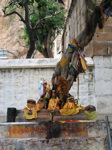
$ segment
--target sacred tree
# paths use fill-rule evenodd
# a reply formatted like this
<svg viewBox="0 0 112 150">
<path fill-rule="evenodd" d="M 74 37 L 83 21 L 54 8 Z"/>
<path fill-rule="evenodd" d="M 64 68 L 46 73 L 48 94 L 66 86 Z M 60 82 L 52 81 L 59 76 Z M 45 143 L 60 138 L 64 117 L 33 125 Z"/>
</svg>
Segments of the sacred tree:
<svg viewBox="0 0 112 150">
<path fill-rule="evenodd" d="M 54 86 L 54 90 L 55 88 L 60 94 L 63 98 L 63 95 L 69 94 L 69 91 L 74 82 L 79 74 L 85 71 L 87 68 L 88 67 L 85 60 L 83 52 L 85 46 L 87 46 L 92 39 L 96 30 L 97 27 L 99 27 L 99 29 L 102 29 L 104 25 L 104 21 L 106 17 L 106 20 L 108 17 L 112 15 L 112 10 L 111 12 L 112 7 L 112 3 L 111 0 L 104 0 L 97 6 L 95 0 L 87 0 L 85 1 L 86 5 L 86 17 L 84 30 L 76 37 L 74 37 L 74 40 L 70 43 L 68 43 L 68 47 L 65 51 L 65 48 L 64 51 L 63 55 L 61 59 L 58 63 L 55 69 L 55 73 L 53 74 L 53 78 L 52 78 Z"/>
</svg>

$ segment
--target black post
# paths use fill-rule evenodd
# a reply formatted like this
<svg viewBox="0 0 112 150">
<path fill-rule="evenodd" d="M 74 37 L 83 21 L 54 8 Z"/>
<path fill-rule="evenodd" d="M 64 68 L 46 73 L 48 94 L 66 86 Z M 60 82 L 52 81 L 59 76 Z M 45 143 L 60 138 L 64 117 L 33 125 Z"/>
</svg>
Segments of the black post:
<svg viewBox="0 0 112 150">
<path fill-rule="evenodd" d="M 16 108 L 12 107 L 13 108 L 7 108 L 7 122 L 15 122 L 15 119 L 17 115 L 17 111 Z"/>
<path fill-rule="evenodd" d="M 107 135 L 108 137 L 109 150 L 112 150 L 112 140 L 110 132 L 110 125 L 108 120 L 108 116 L 105 116 L 106 120 Z"/>
</svg>

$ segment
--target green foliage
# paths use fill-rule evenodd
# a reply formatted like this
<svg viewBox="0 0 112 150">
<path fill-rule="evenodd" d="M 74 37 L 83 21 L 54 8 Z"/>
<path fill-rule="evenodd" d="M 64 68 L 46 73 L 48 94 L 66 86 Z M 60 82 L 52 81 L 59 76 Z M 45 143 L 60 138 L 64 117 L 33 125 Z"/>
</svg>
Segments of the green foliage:
<svg viewBox="0 0 112 150">
<path fill-rule="evenodd" d="M 21 39 L 24 39 L 25 41 L 25 45 L 28 46 L 29 46 L 30 42 L 28 33 L 25 25 L 24 29 L 24 33 L 21 37 Z"/>
<path fill-rule="evenodd" d="M 36 48 L 40 51 L 42 52 L 44 50 L 45 44 L 44 46 L 44 41 L 47 39 L 49 34 L 50 34 L 51 37 L 55 37 L 56 35 L 60 34 L 60 31 L 62 31 L 64 27 L 65 17 L 65 12 L 61 11 L 63 12 L 61 12 L 50 18 L 44 20 L 38 25 L 36 30 L 34 32 L 36 40 Z M 37 21 L 40 20 L 45 17 L 48 16 L 54 15 L 55 13 L 60 11 L 63 10 L 63 7 L 60 7 L 58 3 L 53 1 L 54 0 L 40 0 L 42 1 L 37 0 L 38 4 L 38 5 L 36 4 L 37 9 L 35 14 L 32 14 L 30 17 L 32 27 L 34 27 Z M 51 40 L 50 44 L 52 48 L 53 41 Z"/>
<path fill-rule="evenodd" d="M 52 48 L 53 40 L 55 39 L 51 37 L 56 37 L 63 29 L 65 20 L 65 12 L 62 10 L 65 9 L 61 6 L 60 6 L 58 2 L 54 0 L 13 0 L 9 0 L 8 6 L 5 10 L 6 13 L 10 13 L 14 11 L 18 12 L 22 17 L 22 18 L 27 19 L 23 16 L 25 15 L 24 13 L 26 8 L 27 6 L 28 10 L 29 20 L 30 26 L 29 24 L 30 29 L 30 33 L 28 30 L 28 27 L 25 22 L 24 33 L 21 37 L 20 35 L 19 38 L 25 39 L 26 43 L 26 45 L 29 45 L 30 43 L 30 39 L 29 37 L 32 33 L 36 44 L 36 48 L 40 51 L 42 52 L 44 50 L 45 46 L 45 41 L 47 41 L 48 36 L 48 34 L 50 38 L 51 36 L 50 44 Z M 36 25 L 38 21 L 38 25 L 36 27 Z M 24 20 L 27 22 L 28 22 L 28 20 Z M 23 11 L 24 9 L 24 12 Z M 46 18 L 47 17 L 49 18 Z"/>
</svg>

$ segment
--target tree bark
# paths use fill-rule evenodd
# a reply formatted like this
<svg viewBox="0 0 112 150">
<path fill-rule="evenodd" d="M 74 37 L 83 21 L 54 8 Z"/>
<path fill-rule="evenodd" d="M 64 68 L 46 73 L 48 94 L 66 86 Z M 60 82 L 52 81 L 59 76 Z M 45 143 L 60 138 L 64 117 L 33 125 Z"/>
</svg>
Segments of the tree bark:
<svg viewBox="0 0 112 150">
<path fill-rule="evenodd" d="M 29 39 L 30 43 L 29 44 L 30 46 L 28 51 L 27 54 L 26 58 L 31 58 L 32 55 L 35 49 L 35 41 L 33 33 L 33 31 L 30 20 L 29 16 L 30 18 L 28 5 L 27 2 L 24 6 L 25 12 L 25 23 L 28 35 L 29 35 Z"/>
<path fill-rule="evenodd" d="M 32 39 L 30 39 L 30 46 L 28 51 L 27 54 L 26 58 L 31 58 L 35 49 L 35 41 Z"/>
<path fill-rule="evenodd" d="M 83 49 L 92 39 L 96 30 L 97 24 L 97 18 L 96 14 L 97 16 L 96 9 L 96 5 L 95 1 L 91 0 L 87 0 L 85 1 L 86 3 L 87 8 L 86 11 L 86 24 L 84 30 L 75 38 L 77 43 L 79 44 L 77 45 L 81 45 L 79 46 L 83 48 L 81 49 L 83 52 Z M 70 89 L 73 84 L 74 80 L 74 75 L 71 75 L 69 72 L 69 64 L 70 62 L 74 65 L 76 66 L 77 64 L 77 54 L 75 52 L 71 53 L 69 51 L 69 47 L 64 53 L 61 59 L 61 60 L 66 59 L 67 61 L 66 65 L 63 68 L 60 64 L 60 63 L 59 61 L 57 65 L 56 66 L 55 71 L 52 78 L 53 81 L 55 76 L 60 76 L 66 80 L 69 81 L 70 85 L 70 88 L 67 90 L 71 90 Z M 91 10 L 91 13 L 88 11 Z"/>
<path fill-rule="evenodd" d="M 53 54 L 52 48 L 51 44 L 53 44 L 53 40 L 52 40 L 50 32 L 49 31 L 46 41 L 46 47 L 49 58 L 53 58 L 54 57 Z"/>
<path fill-rule="evenodd" d="M 52 40 L 50 32 L 49 32 L 47 37 L 45 41 L 44 40 L 44 44 L 46 52 L 47 53 L 49 58 L 53 58 L 53 53 L 51 44 L 53 44 L 53 40 Z"/>
<path fill-rule="evenodd" d="M 43 52 L 39 52 L 46 58 L 49 58 L 49 56 L 47 52 L 47 47 L 46 49 L 45 47 Z"/>
</svg>

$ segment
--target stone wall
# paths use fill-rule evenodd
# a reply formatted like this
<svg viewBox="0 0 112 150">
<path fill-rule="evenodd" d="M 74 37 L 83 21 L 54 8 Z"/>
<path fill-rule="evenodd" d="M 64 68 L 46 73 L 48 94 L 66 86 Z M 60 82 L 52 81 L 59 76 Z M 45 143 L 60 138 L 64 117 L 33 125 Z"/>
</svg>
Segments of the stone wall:
<svg viewBox="0 0 112 150">
<path fill-rule="evenodd" d="M 94 85 L 95 99 L 97 107 L 97 111 L 100 113 L 104 114 L 109 113 L 107 114 L 112 114 L 112 108 L 111 110 L 112 102 L 112 55 L 110 56 L 95 56 L 93 60 L 94 60 L 95 69 L 94 70 Z"/>
<path fill-rule="evenodd" d="M 84 52 L 85 52 L 86 57 L 98 56 L 111 55 L 112 55 L 112 19 L 111 17 L 106 21 L 105 22 L 104 27 L 103 29 L 99 29 L 98 26 L 94 35 L 93 39 L 86 48 Z"/>
<path fill-rule="evenodd" d="M 95 122 L 89 121 L 82 121 L 78 122 L 74 122 L 62 123 L 53 122 L 52 129 L 51 133 L 57 129 L 56 127 L 58 127 L 58 135 L 59 136 L 48 139 L 46 138 L 50 130 L 50 128 L 46 127 L 48 122 L 44 122 L 34 123 L 8 123 L 4 123 L 0 124 L 0 149 L 3 150 L 3 149 L 8 150 L 96 150 L 107 150 L 109 149 L 108 145 L 107 136 L 106 126 L 105 121 L 99 121 Z M 112 124 L 110 124 L 111 126 L 112 128 Z"/>
<path fill-rule="evenodd" d="M 59 59 L 16 59 L 14 60 L 0 60 L 0 116 L 6 116 L 7 108 L 10 107 L 15 107 L 18 109 L 22 109 L 26 105 L 26 101 L 28 98 L 32 98 L 38 101 L 39 97 L 38 85 L 39 85 L 41 79 L 44 78 L 47 82 L 51 81 L 52 75 L 54 71 L 55 66 Z M 90 58 L 86 58 L 87 62 L 89 66 L 85 73 L 79 75 L 79 87 L 77 82 L 74 82 L 74 83 L 70 91 L 70 93 L 76 98 L 80 97 L 79 98 L 79 104 L 86 106 L 90 104 L 95 105 L 99 114 L 112 114 L 111 106 L 112 100 L 111 102 L 112 94 L 112 56 L 97 56 L 92 59 Z M 78 93 L 78 86 L 79 88 L 79 96 Z M 94 65 L 93 63 L 94 60 Z"/>
<path fill-rule="evenodd" d="M 109 17 L 107 20 L 106 17 L 105 15 L 105 20 L 103 29 L 99 29 L 98 26 L 94 35 L 93 39 L 88 47 L 85 51 L 85 54 L 87 57 L 96 56 L 112 55 L 112 17 Z M 99 5 L 101 1 L 102 0 L 97 0 L 97 5 Z"/>
<path fill-rule="evenodd" d="M 68 46 L 68 44 L 72 42 L 74 38 L 75 38 L 81 33 L 85 26 L 86 11 L 86 7 L 85 0 L 73 0 L 70 7 L 67 19 L 63 36 L 63 49 L 65 50 Z M 106 16 L 105 19 L 104 28 L 102 29 L 97 28 L 92 41 L 85 47 L 84 52 L 86 57 L 101 56 L 107 55 L 111 55 L 112 53 L 112 40 L 111 42 L 112 36 L 112 19 L 110 16 L 106 21 Z M 97 5 L 99 5 L 101 1 L 102 0 L 97 0 L 96 6 Z"/>
<path fill-rule="evenodd" d="M 50 81 L 54 70 L 55 65 L 57 61 L 52 59 L 39 59 L 41 60 L 34 59 L 36 60 L 30 59 L 19 59 L 21 60 L 14 59 L 16 60 L 0 60 L 0 102 L 1 103 L 0 108 L 0 112 L 1 116 L 6 116 L 7 107 L 15 107 L 18 109 L 23 109 L 23 108 L 26 104 L 26 100 L 30 98 L 37 100 L 39 99 L 39 95 L 38 86 L 40 82 L 40 81 L 43 77 L 46 81 Z"/>
<path fill-rule="evenodd" d="M 10 107 L 15 107 L 18 109 L 23 109 L 23 108 L 26 104 L 27 99 L 32 98 L 38 101 L 39 97 L 38 85 L 39 85 L 41 79 L 44 78 L 47 82 L 51 81 L 52 75 L 54 71 L 55 66 L 59 59 L 16 59 L 14 60 L 0 60 L 0 116 L 6 116 L 7 108 Z M 91 69 L 89 70 L 87 70 L 86 74 L 84 74 L 80 75 L 80 85 L 81 83 L 80 89 L 80 93 L 81 103 L 84 105 L 91 103 L 93 103 L 93 101 L 91 97 L 93 97 L 93 91 L 90 94 L 92 88 L 93 89 L 93 75 L 91 75 L 89 74 L 92 74 Z M 75 96 L 76 99 L 77 97 L 77 83 L 76 81 L 70 91 L 71 94 Z M 93 68 L 93 62 L 91 58 L 86 58 L 88 65 Z M 88 78 L 90 78 L 90 82 L 88 82 Z M 92 86 L 92 87 L 90 88 L 87 87 L 91 86 Z"/>
<path fill-rule="evenodd" d="M 75 39 L 79 33 L 83 30 L 85 26 L 85 22 L 86 8 L 85 0 L 72 0 L 67 19 L 64 32 L 63 37 L 63 49 L 66 49 L 67 48 L 69 43 L 73 41 L 74 37 Z"/>
</svg>

